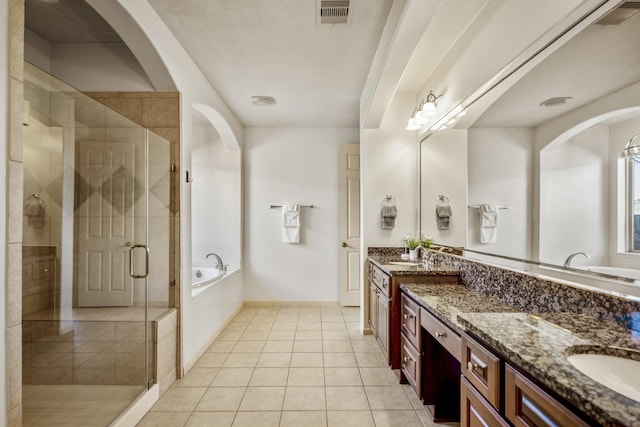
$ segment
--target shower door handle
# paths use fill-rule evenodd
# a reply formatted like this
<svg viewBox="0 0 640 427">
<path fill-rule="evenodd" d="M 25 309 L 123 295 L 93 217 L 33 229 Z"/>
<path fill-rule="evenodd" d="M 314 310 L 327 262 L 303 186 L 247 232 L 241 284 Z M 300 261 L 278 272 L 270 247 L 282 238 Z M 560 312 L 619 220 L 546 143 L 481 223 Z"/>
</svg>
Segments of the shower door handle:
<svg viewBox="0 0 640 427">
<path fill-rule="evenodd" d="M 142 244 L 135 244 L 130 246 L 129 253 L 130 258 L 129 273 L 130 277 L 135 278 L 147 278 L 149 271 L 149 249 L 146 245 Z M 138 275 L 134 274 L 133 251 L 137 248 L 143 248 L 145 251 L 145 271 L 143 275 Z"/>
</svg>

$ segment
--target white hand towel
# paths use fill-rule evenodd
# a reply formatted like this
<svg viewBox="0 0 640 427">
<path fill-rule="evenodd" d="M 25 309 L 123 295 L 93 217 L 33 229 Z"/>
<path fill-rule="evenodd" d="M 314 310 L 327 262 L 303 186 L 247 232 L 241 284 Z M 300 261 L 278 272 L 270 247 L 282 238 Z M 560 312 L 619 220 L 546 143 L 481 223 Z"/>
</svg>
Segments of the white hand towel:
<svg viewBox="0 0 640 427">
<path fill-rule="evenodd" d="M 498 211 L 497 206 L 490 204 L 480 204 L 480 211 L 481 220 L 480 229 L 480 242 L 485 244 L 490 243 L 494 243 L 497 241 Z"/>
<path fill-rule="evenodd" d="M 300 227 L 300 217 L 299 219 L 300 212 L 298 204 L 282 204 L 282 239 L 284 243 L 299 243 Z"/>
</svg>

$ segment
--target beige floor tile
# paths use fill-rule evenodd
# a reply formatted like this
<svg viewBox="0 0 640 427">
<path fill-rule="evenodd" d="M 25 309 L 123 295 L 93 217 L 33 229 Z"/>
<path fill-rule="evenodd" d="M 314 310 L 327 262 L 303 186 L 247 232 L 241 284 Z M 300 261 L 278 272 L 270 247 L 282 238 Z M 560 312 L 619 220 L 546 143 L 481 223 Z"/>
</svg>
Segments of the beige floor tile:
<svg viewBox="0 0 640 427">
<path fill-rule="evenodd" d="M 264 346 L 266 341 L 238 341 L 234 348 L 232 352 L 235 353 L 242 352 L 240 353 L 258 352 L 258 353 L 262 352 Z"/>
<path fill-rule="evenodd" d="M 280 427 L 298 427 L 302 426 L 307 427 L 327 427 L 327 417 L 325 411 L 284 411 L 281 416 Z"/>
<path fill-rule="evenodd" d="M 226 341 L 228 340 L 235 341 L 239 340 L 243 333 L 242 331 L 238 330 L 224 330 L 217 336 L 216 340 L 221 341 Z"/>
<path fill-rule="evenodd" d="M 222 367 L 226 368 L 237 367 L 255 367 L 259 358 L 262 353 L 230 353 L 228 357 L 222 366 Z M 214 354 L 213 352 L 209 354 Z"/>
<path fill-rule="evenodd" d="M 409 410 L 405 411 L 399 410 L 397 411 L 372 411 L 372 413 L 376 427 L 423 427 L 422 423 L 414 410 Z"/>
<path fill-rule="evenodd" d="M 352 343 L 348 340 L 343 340 L 341 341 L 323 341 L 323 351 L 326 353 L 332 353 L 336 352 L 340 353 L 345 352 L 353 352 Z"/>
<path fill-rule="evenodd" d="M 358 368 L 339 368 L 325 367 L 325 384 L 328 386 L 362 386 L 363 384 Z"/>
<path fill-rule="evenodd" d="M 342 314 L 327 314 L 323 313 L 321 317 L 323 322 L 344 322 L 344 318 Z"/>
<path fill-rule="evenodd" d="M 305 323 L 310 322 L 308 323 L 315 322 L 320 323 L 321 321 L 321 317 L 319 313 L 315 314 L 308 313 L 304 313 L 303 314 L 302 309 L 298 318 L 298 323 L 305 322 Z"/>
<path fill-rule="evenodd" d="M 325 341 L 332 340 L 349 341 L 349 336 L 347 332 L 346 331 L 338 330 L 340 331 L 332 330 L 323 330 L 322 333 L 322 339 Z"/>
<path fill-rule="evenodd" d="M 290 366 L 299 368 L 300 367 L 320 367 L 320 368 L 324 366 L 323 359 L 323 353 L 292 353 L 291 358 L 291 362 Z"/>
<path fill-rule="evenodd" d="M 384 357 L 381 352 L 375 353 L 360 353 L 356 352 L 354 355 L 356 359 L 358 366 L 362 368 L 369 367 L 389 367 Z"/>
<path fill-rule="evenodd" d="M 322 324 L 322 330 L 325 331 L 347 331 L 347 327 L 345 323 L 346 322 L 331 322 L 323 321 Z"/>
<path fill-rule="evenodd" d="M 279 314 L 277 315 L 274 323 L 277 322 L 297 322 L 298 318 L 298 314 L 297 313 L 293 314 Z"/>
<path fill-rule="evenodd" d="M 322 340 L 322 331 L 318 330 L 302 330 L 298 329 L 295 336 L 295 340 L 306 341 L 311 341 L 315 340 L 319 341 Z"/>
<path fill-rule="evenodd" d="M 327 415 L 328 427 L 375 427 L 375 425 L 371 411 L 327 411 Z"/>
<path fill-rule="evenodd" d="M 272 328 L 274 322 L 272 321 L 264 322 L 257 320 L 253 320 L 247 327 L 245 331 L 270 331 Z"/>
<path fill-rule="evenodd" d="M 219 411 L 237 411 L 246 390 L 244 387 L 215 387 L 213 388 L 209 388 L 202 397 L 196 408 L 196 412 Z"/>
<path fill-rule="evenodd" d="M 291 359 L 291 353 L 262 353 L 258 360 L 257 367 L 289 367 Z"/>
<path fill-rule="evenodd" d="M 349 352 L 342 353 L 324 353 L 323 357 L 324 359 L 324 367 L 357 367 L 356 360 L 353 353 Z"/>
<path fill-rule="evenodd" d="M 324 368 L 290 368 L 289 373 L 287 385 L 290 386 L 324 386 Z"/>
<path fill-rule="evenodd" d="M 290 341 L 267 341 L 262 351 L 266 353 L 271 352 L 283 353 L 286 352 L 292 352 L 294 343 L 291 339 Z"/>
<path fill-rule="evenodd" d="M 231 352 L 236 344 L 236 341 L 220 341 L 216 340 L 210 345 L 206 351 L 208 352 L 223 353 L 227 353 Z"/>
<path fill-rule="evenodd" d="M 354 353 L 380 353 L 380 348 L 378 344 L 374 339 L 374 341 L 368 340 L 364 340 L 360 341 L 356 340 L 351 342 Z"/>
<path fill-rule="evenodd" d="M 389 367 L 385 367 L 381 368 L 360 368 L 360 371 L 363 383 L 366 386 L 379 386 L 394 385 L 399 384 L 399 379 Z"/>
<path fill-rule="evenodd" d="M 224 330 L 227 331 L 244 331 L 247 327 L 249 323 L 249 321 L 238 321 L 234 320 L 229 323 Z"/>
<path fill-rule="evenodd" d="M 321 331 L 322 329 L 322 323 L 318 321 L 299 321 L 297 326 L 297 330 L 300 331 Z"/>
<path fill-rule="evenodd" d="M 184 427 L 231 427 L 237 412 L 193 412 Z"/>
<path fill-rule="evenodd" d="M 326 388 L 327 410 L 339 411 L 346 410 L 369 410 L 370 408 L 364 387 L 332 387 L 328 386 Z"/>
<path fill-rule="evenodd" d="M 270 332 L 269 330 L 245 330 L 239 338 L 239 340 L 246 341 L 264 341 L 267 339 Z"/>
<path fill-rule="evenodd" d="M 238 412 L 233 423 L 233 427 L 279 427 L 281 413 L 278 411 L 266 412 Z"/>
<path fill-rule="evenodd" d="M 246 387 L 250 380 L 254 370 L 254 368 L 221 368 L 215 378 L 210 382 L 210 387 Z"/>
<path fill-rule="evenodd" d="M 218 368 L 223 366 L 229 354 L 227 353 L 205 353 L 197 360 L 193 367 L 200 368 Z"/>
<path fill-rule="evenodd" d="M 297 323 L 299 322 L 289 321 L 275 321 L 273 324 L 271 331 L 295 331 L 297 328 Z"/>
<path fill-rule="evenodd" d="M 253 387 L 262 386 L 276 387 L 277 386 L 286 386 L 289 368 L 255 368 L 252 376 L 249 385 Z"/>
<path fill-rule="evenodd" d="M 193 411 L 200 400 L 207 390 L 207 387 L 177 387 L 173 388 L 169 388 L 165 393 L 155 404 L 150 411 Z"/>
<path fill-rule="evenodd" d="M 283 403 L 285 391 L 285 387 L 248 387 L 240 405 L 239 411 L 281 411 Z"/>
<path fill-rule="evenodd" d="M 192 412 L 148 412 L 136 426 L 139 427 L 180 427 L 184 426 L 191 413 Z"/>
<path fill-rule="evenodd" d="M 415 392 L 414 388 L 409 384 L 402 384 L 402 386 L 410 401 L 414 409 L 419 410 L 423 410 L 424 406 L 422 402 Z"/>
<path fill-rule="evenodd" d="M 299 411 L 322 410 L 326 410 L 325 395 L 325 391 L 324 387 L 287 387 L 286 390 L 283 408 L 284 411 Z"/>
<path fill-rule="evenodd" d="M 273 341 L 293 341 L 295 338 L 295 330 L 271 330 L 268 337 L 268 340 Z"/>
<path fill-rule="evenodd" d="M 413 407 L 401 385 L 396 385 L 394 386 L 365 386 L 365 389 L 370 406 L 372 411 L 403 410 L 412 410 Z"/>
<path fill-rule="evenodd" d="M 322 341 L 319 340 L 315 341 L 295 341 L 294 344 L 293 352 L 299 353 L 300 352 L 304 352 L 321 353 L 323 350 Z"/>
</svg>

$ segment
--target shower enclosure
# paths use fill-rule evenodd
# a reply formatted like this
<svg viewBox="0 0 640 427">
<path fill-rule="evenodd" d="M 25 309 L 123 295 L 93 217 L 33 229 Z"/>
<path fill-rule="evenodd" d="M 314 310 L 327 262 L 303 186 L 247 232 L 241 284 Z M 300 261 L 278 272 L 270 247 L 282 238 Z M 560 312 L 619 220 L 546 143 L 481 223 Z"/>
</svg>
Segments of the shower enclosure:
<svg viewBox="0 0 640 427">
<path fill-rule="evenodd" d="M 171 309 L 171 268 L 175 255 L 172 249 L 172 211 L 170 142 L 94 99 L 81 93 L 29 64 L 25 64 L 23 136 L 24 184 L 23 251 L 23 404 L 25 425 L 69 424 L 109 424 L 138 396 L 157 380 L 153 322 Z"/>
</svg>

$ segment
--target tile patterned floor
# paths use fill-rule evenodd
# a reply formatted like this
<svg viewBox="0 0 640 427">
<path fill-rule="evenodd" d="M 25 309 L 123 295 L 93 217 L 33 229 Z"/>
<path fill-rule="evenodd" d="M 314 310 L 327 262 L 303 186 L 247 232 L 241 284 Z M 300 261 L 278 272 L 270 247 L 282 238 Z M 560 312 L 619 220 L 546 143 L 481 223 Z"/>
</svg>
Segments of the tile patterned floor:
<svg viewBox="0 0 640 427">
<path fill-rule="evenodd" d="M 387 366 L 377 344 L 372 336 L 362 336 L 358 331 L 359 309 L 338 306 L 295 306 L 246 307 L 234 318 L 183 379 L 177 381 L 160 399 L 138 425 L 142 427 L 157 426 L 267 427 L 271 426 L 340 427 L 432 426 L 429 416 L 411 388 L 399 384 L 395 376 Z"/>
</svg>

